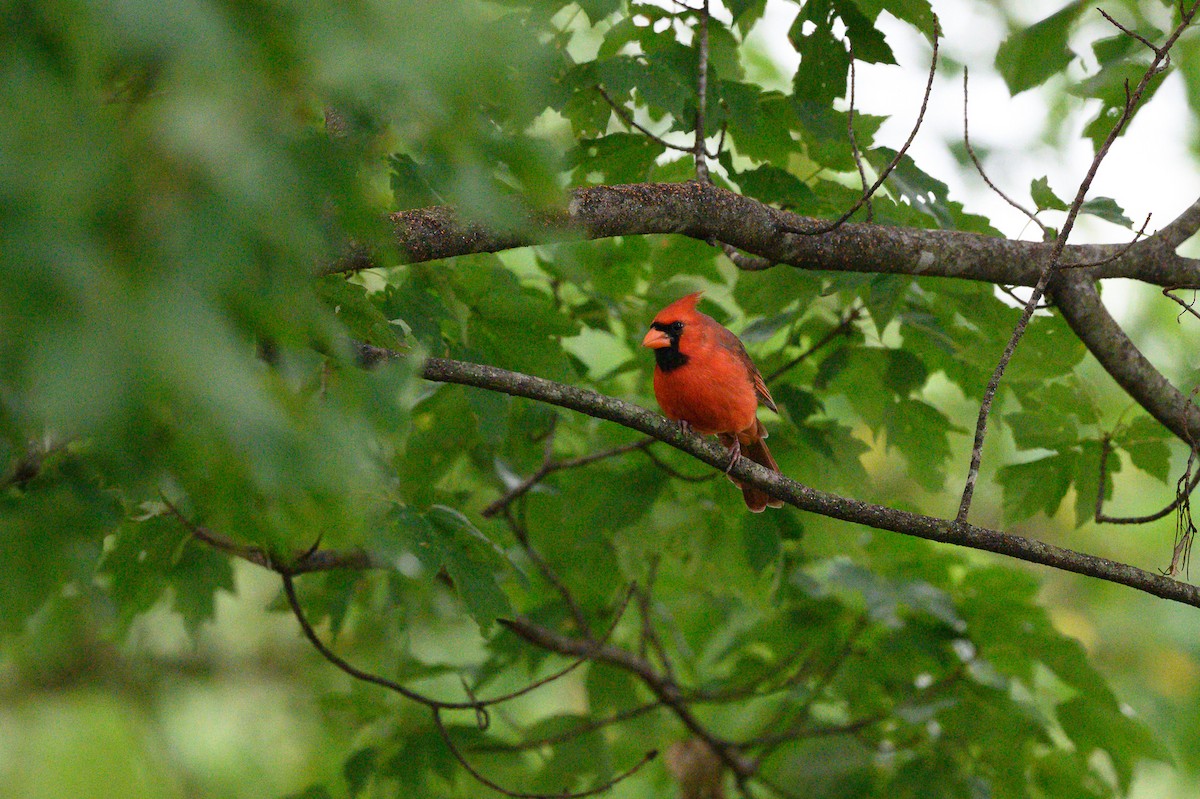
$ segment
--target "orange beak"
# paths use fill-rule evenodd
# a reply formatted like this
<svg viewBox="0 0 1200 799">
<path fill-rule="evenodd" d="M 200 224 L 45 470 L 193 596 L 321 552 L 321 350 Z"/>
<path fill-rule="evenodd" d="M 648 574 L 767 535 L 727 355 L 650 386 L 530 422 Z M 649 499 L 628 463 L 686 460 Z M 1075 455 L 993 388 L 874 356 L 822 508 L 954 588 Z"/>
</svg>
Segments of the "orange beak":
<svg viewBox="0 0 1200 799">
<path fill-rule="evenodd" d="M 669 347 L 671 345 L 671 341 L 668 335 L 662 331 L 652 327 L 645 336 L 642 342 L 642 346 L 654 349 Z"/>
</svg>

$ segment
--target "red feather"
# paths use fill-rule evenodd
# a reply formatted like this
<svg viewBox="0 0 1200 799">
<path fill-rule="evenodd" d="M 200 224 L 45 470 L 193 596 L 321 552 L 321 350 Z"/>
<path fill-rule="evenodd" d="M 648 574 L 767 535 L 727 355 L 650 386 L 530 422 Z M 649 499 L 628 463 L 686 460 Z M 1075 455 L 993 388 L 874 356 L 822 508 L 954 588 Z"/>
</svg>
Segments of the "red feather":
<svg viewBox="0 0 1200 799">
<path fill-rule="evenodd" d="M 765 443 L 767 432 L 756 416 L 759 402 L 776 411 L 776 406 L 762 377 L 737 337 L 710 317 L 695 309 L 701 295 L 697 292 L 681 298 L 658 313 L 642 344 L 655 350 L 654 391 L 660 407 L 668 418 L 687 423 L 700 434 L 715 434 L 730 449 L 735 460 L 741 454 L 775 472 L 779 470 Z M 739 483 L 749 510 L 760 512 L 767 507 L 782 507 L 782 502 L 755 488 Z"/>
</svg>

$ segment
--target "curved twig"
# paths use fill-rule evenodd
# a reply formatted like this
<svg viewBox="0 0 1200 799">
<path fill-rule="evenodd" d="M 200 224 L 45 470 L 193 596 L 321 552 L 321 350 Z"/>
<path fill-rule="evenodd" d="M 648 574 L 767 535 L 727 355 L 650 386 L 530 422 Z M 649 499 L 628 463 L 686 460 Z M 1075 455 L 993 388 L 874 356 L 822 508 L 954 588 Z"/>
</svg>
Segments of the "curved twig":
<svg viewBox="0 0 1200 799">
<path fill-rule="evenodd" d="M 710 182 L 705 144 L 706 139 L 705 134 L 708 82 L 709 46 L 709 0 L 703 0 L 699 13 L 699 28 L 697 38 L 698 67 L 697 72 L 697 108 L 695 116 L 695 132 L 693 150 L 697 181 L 704 183 Z"/>
<path fill-rule="evenodd" d="M 767 383 L 772 383 L 792 369 L 839 337 L 847 333 L 865 310 L 864 306 L 859 305 L 852 308 L 844 314 L 838 324 L 827 332 L 822 338 L 815 342 L 806 349 L 770 374 L 765 379 Z"/>
<path fill-rule="evenodd" d="M 482 510 L 480 515 L 486 518 L 491 518 L 501 513 L 511 502 L 524 495 L 546 477 L 556 472 L 582 467 L 603 460 L 621 455 L 634 450 L 643 449 L 655 441 L 651 439 L 641 439 L 637 441 L 621 445 L 587 455 L 561 461 L 553 461 L 551 452 L 547 452 L 546 458 L 541 467 Z"/>
<path fill-rule="evenodd" d="M 970 141 L 969 132 L 968 97 L 969 97 L 968 80 L 969 71 L 964 65 L 963 78 L 963 139 L 965 148 L 978 173 L 988 187 L 1005 202 L 1025 216 L 1042 231 L 1044 241 L 1048 236 L 1050 229 L 1035 214 L 1013 199 L 999 188 L 986 173 Z"/>
<path fill-rule="evenodd" d="M 1148 214 L 1142 225 L 1136 232 L 1133 239 L 1126 245 L 1110 256 L 1098 261 L 1075 263 L 1066 263 L 1060 264 L 1060 269 L 1089 269 L 1107 264 L 1122 258 L 1142 240 L 1153 214 Z"/>
<path fill-rule="evenodd" d="M 1178 485 L 1175 499 L 1161 510 L 1147 515 L 1130 517 L 1116 517 L 1103 514 L 1104 486 L 1107 475 L 1107 458 L 1112 453 L 1111 439 L 1106 434 L 1101 441 L 1101 456 L 1098 479 L 1099 485 L 1093 518 L 1095 522 L 1122 525 L 1137 525 L 1149 523 L 1163 518 L 1176 510 L 1191 494 L 1200 482 L 1200 469 L 1193 476 L 1192 471 L 1197 454 L 1194 448 L 1189 455 L 1188 462 L 1184 475 L 1181 477 L 1182 483 Z"/>
<path fill-rule="evenodd" d="M 849 92 L 847 118 L 847 135 L 851 146 L 852 154 L 859 176 L 861 189 L 865 192 L 867 188 L 867 180 L 862 157 L 857 141 L 853 123 L 855 115 L 856 85 L 856 59 L 854 54 L 853 43 L 848 40 L 849 58 Z M 873 203 L 869 197 L 866 201 L 866 215 L 865 220 L 868 224 L 874 220 Z"/>
<path fill-rule="evenodd" d="M 513 799 L 581 799 L 603 793 L 633 775 L 658 755 L 657 750 L 649 750 L 638 763 L 621 773 L 592 788 L 577 792 L 562 791 L 551 794 L 522 792 L 508 789 L 496 783 L 488 778 L 468 761 L 453 741 L 441 717 L 442 707 L 432 707 L 432 716 L 443 742 L 460 765 L 479 782 L 495 791 Z"/>
<path fill-rule="evenodd" d="M 940 27 L 936 20 L 932 38 L 932 50 L 931 63 L 922 101 L 916 121 L 908 137 L 900 149 L 889 163 L 880 173 L 876 180 L 849 209 L 834 221 L 811 227 L 801 228 L 783 224 L 778 225 L 779 232 L 805 236 L 819 236 L 830 232 L 842 226 L 855 213 L 867 203 L 883 184 L 905 156 L 916 136 L 923 122 L 931 94 L 939 56 Z"/>
<path fill-rule="evenodd" d="M 294 573 L 281 565 L 267 566 L 280 575 L 287 601 L 305 636 L 322 657 L 347 674 L 359 680 L 383 687 L 404 697 L 434 710 L 473 710 L 480 719 L 480 728 L 485 729 L 488 725 L 487 708 L 518 698 L 563 677 L 587 661 L 587 657 L 579 657 L 558 671 L 511 692 L 486 699 L 472 698 L 468 701 L 445 701 L 428 697 L 387 678 L 360 669 L 335 653 L 320 639 L 299 602 L 294 585 Z M 603 643 L 612 633 L 628 605 L 631 592 L 626 592 L 626 596 L 605 634 L 596 644 Z M 348 568 L 345 564 L 336 568 Z"/>
<path fill-rule="evenodd" d="M 1066 243 L 1101 164 L 1128 122 L 1167 53 L 1189 25 L 1200 4 L 1197 0 L 1157 53 L 1135 89 L 1127 92 L 1127 98 L 1122 113 L 1097 151 L 1089 168 L 1079 187 L 1036 285 L 995 368 L 984 392 L 977 421 L 969 468 L 956 519 L 962 523 L 967 520 L 975 486 L 978 477 L 991 406 L 1000 381 L 1025 330 L 1054 273 L 1058 270 Z"/>
<path fill-rule="evenodd" d="M 693 153 L 693 147 L 673 144 L 636 122 L 630 113 L 610 96 L 602 86 L 598 85 L 595 88 L 614 111 L 628 126 L 635 129 L 665 148 L 686 153 Z"/>
</svg>

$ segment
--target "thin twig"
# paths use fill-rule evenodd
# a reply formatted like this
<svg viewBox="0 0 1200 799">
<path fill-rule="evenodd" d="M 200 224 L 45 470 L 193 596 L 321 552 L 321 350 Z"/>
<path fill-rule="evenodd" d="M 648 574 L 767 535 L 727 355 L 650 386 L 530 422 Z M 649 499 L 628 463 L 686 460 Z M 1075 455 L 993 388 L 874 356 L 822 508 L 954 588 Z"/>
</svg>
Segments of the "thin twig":
<svg viewBox="0 0 1200 799">
<path fill-rule="evenodd" d="M 541 466 L 534 472 L 481 511 L 481 517 L 491 518 L 503 512 L 509 504 L 529 491 L 551 474 L 560 471 L 583 467 L 602 460 L 618 456 L 634 450 L 644 449 L 656 440 L 647 438 L 563 461 L 555 461 L 550 458 L 553 452 L 549 453 Z"/>
<path fill-rule="evenodd" d="M 1087 262 L 1060 264 L 1060 269 L 1071 269 L 1092 268 L 1102 266 L 1115 261 L 1123 257 L 1137 244 L 1143 239 L 1144 235 L 1153 214 L 1148 214 L 1142 225 L 1135 233 L 1134 238 L 1112 255 L 1101 260 Z"/>
<path fill-rule="evenodd" d="M 546 581 L 553 587 L 563 600 L 580 633 L 590 637 L 591 633 L 586 616 L 566 584 L 540 553 L 532 545 L 525 525 L 517 519 L 508 506 L 504 508 L 504 517 L 518 542 Z"/>
<path fill-rule="evenodd" d="M 646 587 L 637 591 L 637 596 L 642 627 L 641 657 L 646 657 L 646 644 L 651 647 L 657 656 L 667 680 L 674 683 L 677 681 L 673 666 L 664 646 L 654 626 L 653 615 L 653 590 L 660 558 L 656 553 L 650 560 L 646 582 Z"/>
<path fill-rule="evenodd" d="M 1012 207 L 1020 212 L 1041 229 L 1044 241 L 1049 238 L 1050 228 L 1037 218 L 1036 214 L 1032 212 L 1017 202 L 1000 189 L 990 178 L 986 173 L 980 160 L 977 156 L 969 138 L 969 130 L 968 99 L 969 95 L 968 82 L 968 69 L 964 65 L 963 84 L 963 137 L 965 148 L 978 173 L 985 183 L 991 190 Z"/>
<path fill-rule="evenodd" d="M 850 219 L 879 189 L 902 160 L 913 142 L 923 122 L 931 94 L 938 61 L 940 32 L 940 24 L 935 20 L 935 27 L 933 32 L 931 64 L 919 112 L 915 124 L 903 145 L 886 167 L 882 170 L 873 184 L 851 207 L 835 220 L 829 223 L 803 228 L 796 227 L 776 220 L 777 229 L 781 232 L 809 236 L 822 235 L 833 231 Z"/>
<path fill-rule="evenodd" d="M 657 699 L 671 710 L 679 720 L 693 735 L 704 740 L 741 781 L 752 775 L 754 768 L 735 745 L 717 736 L 701 723 L 688 705 L 678 685 L 661 674 L 646 660 L 625 649 L 569 637 L 523 617 L 504 619 L 499 622 L 525 640 L 537 646 L 564 654 L 574 654 L 612 665 L 638 677 Z"/>
<path fill-rule="evenodd" d="M 848 40 L 849 56 L 849 106 L 847 116 L 847 132 L 853 156 L 860 179 L 860 184 L 862 191 L 867 192 L 867 180 L 862 157 L 854 129 L 856 86 L 856 73 L 853 43 Z M 865 220 L 868 224 L 873 221 L 873 203 L 869 196 L 866 202 L 866 216 Z"/>
<path fill-rule="evenodd" d="M 505 788 L 486 777 L 468 761 L 453 741 L 441 717 L 442 707 L 432 707 L 432 716 L 441 738 L 460 765 L 480 783 L 506 796 L 516 799 L 581 799 L 606 792 L 619 783 L 633 775 L 658 755 L 657 750 L 649 750 L 635 765 L 601 784 L 587 790 L 576 792 L 563 791 L 550 794 L 521 792 Z"/>
<path fill-rule="evenodd" d="M 1192 286 L 1167 286 L 1162 289 L 1162 294 L 1173 301 L 1180 305 L 1184 309 L 1179 313 L 1180 318 L 1185 312 L 1200 319 L 1200 313 L 1197 312 L 1194 307 L 1197 301 L 1194 295 L 1192 302 L 1186 302 L 1180 298 L 1176 297 L 1172 292 L 1180 290 L 1191 290 L 1195 293 L 1198 287 Z"/>
<path fill-rule="evenodd" d="M 818 351 L 849 331 L 865 310 L 863 306 L 856 306 L 845 313 L 839 323 L 816 342 L 766 377 L 766 382 L 772 383 Z"/>
<path fill-rule="evenodd" d="M 727 243 L 719 242 L 721 249 L 734 265 L 742 271 L 764 271 L 774 266 L 774 262 L 768 259 L 746 253 Z"/>
<path fill-rule="evenodd" d="M 827 687 L 833 682 L 841 668 L 852 653 L 854 646 L 867 627 L 868 621 L 866 614 L 858 616 L 838 650 L 832 657 L 827 667 L 809 690 L 806 697 L 797 708 L 781 707 L 775 718 L 766 727 L 773 729 L 783 727 L 782 731 L 769 733 L 742 742 L 742 748 L 762 748 L 755 761 L 759 764 L 782 744 L 794 739 L 803 728 L 812 705 L 820 698 Z M 790 716 L 794 721 L 784 726 L 785 718 Z"/>
<path fill-rule="evenodd" d="M 652 701 L 623 710 L 601 718 L 593 718 L 569 730 L 557 734 L 534 739 L 524 740 L 517 743 L 487 743 L 470 747 L 470 751 L 488 753 L 529 751 L 570 741 L 592 732 L 636 718 L 663 707 L 660 701 Z"/>
<path fill-rule="evenodd" d="M 305 636 L 313 646 L 324 658 L 347 674 L 359 680 L 383 687 L 424 706 L 436 709 L 444 708 L 459 709 L 467 709 L 486 714 L 482 703 L 476 701 L 460 702 L 446 702 L 428 697 L 391 680 L 357 668 L 328 648 L 316 633 L 303 611 L 296 594 L 292 575 L 284 570 L 281 575 L 285 596 Z"/>
<path fill-rule="evenodd" d="M 1167 53 L 1190 23 L 1200 5 L 1200 0 L 1196 0 L 1177 28 L 1173 31 L 1162 48 L 1156 50 L 1155 58 L 1143 75 L 1135 90 L 1128 92 L 1123 111 L 1094 157 L 1087 173 L 1081 183 L 1035 287 L 1011 335 L 986 387 L 978 416 L 969 469 L 956 520 L 963 523 L 967 520 L 981 462 L 983 445 L 992 404 L 1001 379 L 1053 274 L 1059 265 L 1067 241 L 1089 190 L 1103 160 L 1131 117 L 1153 78 L 1158 74 L 1158 67 Z"/>
<path fill-rule="evenodd" d="M 626 109 L 615 101 L 605 90 L 602 86 L 597 84 L 596 88 L 602 97 L 626 124 L 642 133 L 652 140 L 664 147 L 673 150 L 689 153 L 693 153 L 693 147 L 677 145 L 669 142 L 636 122 Z"/>
<path fill-rule="evenodd" d="M 1013 287 L 1001 284 L 997 284 L 996 289 L 1014 301 L 1018 305 L 1023 306 L 1027 300 L 1020 297 L 1016 292 Z M 1043 310 L 1053 307 L 1052 303 L 1048 300 L 1040 303 L 1034 310 Z"/>
<path fill-rule="evenodd" d="M 1169 67 L 1170 63 L 1170 54 L 1157 46 L 1137 32 L 1128 28 L 1120 23 L 1102 8 L 1095 9 L 1110 23 L 1117 28 L 1123 33 L 1138 41 L 1164 60 L 1159 71 Z M 1181 15 L 1183 11 L 1181 2 Z"/>
<path fill-rule="evenodd" d="M 1094 521 L 1098 523 L 1129 525 L 1137 525 L 1149 523 L 1167 516 L 1179 507 L 1200 483 L 1200 469 L 1193 475 L 1192 468 L 1198 452 L 1194 449 L 1190 452 L 1184 476 L 1184 485 L 1177 491 L 1175 499 L 1164 508 L 1154 513 L 1142 516 L 1130 517 L 1116 517 L 1103 514 L 1104 487 L 1107 476 L 1107 458 L 1112 453 L 1111 439 L 1106 434 L 1101 441 L 1101 457 L 1098 476 L 1099 484 L 1095 506 Z"/>
<path fill-rule="evenodd" d="M 328 648 L 317 634 L 299 602 L 294 585 L 294 574 L 286 569 L 275 567 L 274 569 L 282 578 L 285 595 L 291 609 L 307 639 L 324 658 L 352 677 L 383 687 L 420 704 L 433 709 L 462 710 L 474 710 L 480 720 L 480 728 L 485 730 L 488 725 L 487 708 L 510 701 L 560 679 L 576 669 L 587 661 L 587 657 L 578 657 L 558 671 L 513 691 L 486 699 L 478 699 L 472 696 L 469 701 L 461 702 L 439 700 L 427 697 L 394 681 L 357 668 Z M 630 592 L 626 592 L 626 596 L 603 636 L 596 642 L 601 645 L 608 640 L 628 605 Z M 470 693 L 469 686 L 463 686 Z"/>
<path fill-rule="evenodd" d="M 709 20 L 709 0 L 703 0 L 702 6 L 699 12 L 697 98 L 697 108 L 695 118 L 695 133 L 693 149 L 697 182 L 706 183 L 710 181 L 705 144 L 705 133 L 708 84 L 709 38 L 708 24 Z"/>
</svg>

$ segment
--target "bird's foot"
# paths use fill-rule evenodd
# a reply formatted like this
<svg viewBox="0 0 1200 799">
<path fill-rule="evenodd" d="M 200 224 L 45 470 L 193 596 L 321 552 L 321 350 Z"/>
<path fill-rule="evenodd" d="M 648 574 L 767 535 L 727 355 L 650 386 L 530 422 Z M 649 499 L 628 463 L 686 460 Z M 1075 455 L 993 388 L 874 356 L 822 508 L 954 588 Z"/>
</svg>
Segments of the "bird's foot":
<svg viewBox="0 0 1200 799">
<path fill-rule="evenodd" d="M 730 455 L 730 459 L 729 463 L 725 469 L 725 474 L 728 476 L 741 457 L 741 451 L 740 442 L 735 435 L 732 443 L 729 448 Z"/>
</svg>

